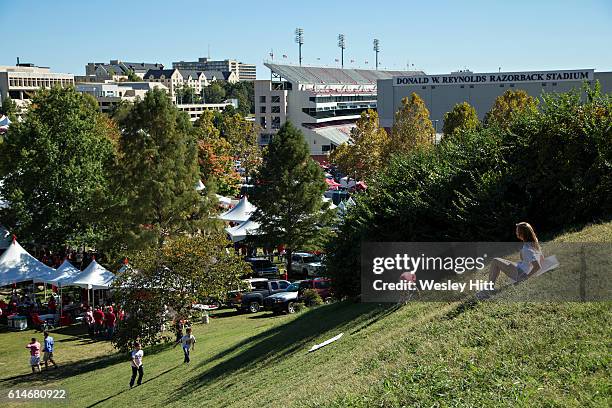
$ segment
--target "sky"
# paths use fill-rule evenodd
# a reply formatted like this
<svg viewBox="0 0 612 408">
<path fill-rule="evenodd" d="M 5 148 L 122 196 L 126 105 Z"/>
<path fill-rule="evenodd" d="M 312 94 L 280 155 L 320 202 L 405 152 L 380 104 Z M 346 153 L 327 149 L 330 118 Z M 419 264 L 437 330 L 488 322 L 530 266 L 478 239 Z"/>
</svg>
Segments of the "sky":
<svg viewBox="0 0 612 408">
<path fill-rule="evenodd" d="M 440 74 L 463 69 L 481 72 L 594 68 L 598 71 L 612 71 L 612 0 L 556 0 L 422 1 L 352 0 L 265 1 L 119 0 L 0 0 L 0 26 L 4 32 L 0 56 L 0 65 L 14 65 L 18 56 L 22 61 L 50 67 L 54 71 L 84 75 L 87 62 L 107 62 L 112 59 L 134 62 L 159 62 L 171 67 L 171 61 L 188 61 L 209 55 L 213 59 L 232 59 L 257 64 L 258 79 L 270 78 L 270 71 L 262 65 L 273 54 L 276 63 L 298 63 L 298 48 L 293 39 L 296 27 L 304 29 L 303 65 L 339 66 L 340 50 L 337 45 L 337 37 L 341 32 L 346 37 L 345 68 L 374 68 L 373 38 L 380 40 L 379 69 L 401 70 L 408 68 L 422 70 L 429 74 Z"/>
</svg>

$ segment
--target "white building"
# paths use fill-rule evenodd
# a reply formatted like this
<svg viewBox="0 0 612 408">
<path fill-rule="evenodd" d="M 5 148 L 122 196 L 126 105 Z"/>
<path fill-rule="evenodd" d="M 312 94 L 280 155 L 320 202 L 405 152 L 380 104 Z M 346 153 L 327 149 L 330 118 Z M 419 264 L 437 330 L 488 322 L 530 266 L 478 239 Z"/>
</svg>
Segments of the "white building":
<svg viewBox="0 0 612 408">
<path fill-rule="evenodd" d="M 201 57 L 196 61 L 180 61 L 172 63 L 173 68 L 200 71 L 212 71 L 231 72 L 235 74 L 237 80 L 242 81 L 252 81 L 256 79 L 256 64 L 248 64 L 231 59 L 219 60 L 211 60 L 205 57 Z"/>
<path fill-rule="evenodd" d="M 173 69 L 157 70 L 152 69 L 146 72 L 143 79 L 149 82 L 155 82 L 163 84 L 168 90 L 173 101 L 176 100 L 178 90 L 187 86 L 193 88 L 197 95 L 202 95 L 204 88 L 208 86 L 215 81 L 220 81 L 237 82 L 237 78 L 235 74 L 231 72 L 209 71 L 202 71 L 171 68 Z"/>
<path fill-rule="evenodd" d="M 409 76 L 423 73 L 419 71 L 390 71 L 293 66 L 265 63 L 271 71 L 271 80 L 255 80 L 255 111 L 256 121 L 261 128 L 259 143 L 264 146 L 288 119 L 303 133 L 315 159 L 324 160 L 332 149 L 349 140 L 350 132 L 363 110 L 377 108 L 377 80 L 391 78 L 398 75 Z"/>
<path fill-rule="evenodd" d="M 20 108 L 27 108 L 29 101 L 34 95 L 36 91 L 42 88 L 50 88 L 54 86 L 68 87 L 74 85 L 74 75 L 66 73 L 61 73 L 51 72 L 49 67 L 38 67 L 31 64 L 20 64 L 16 66 L 0 66 L 0 103 L 9 96 Z"/>
<path fill-rule="evenodd" d="M 89 94 L 97 100 L 101 111 L 106 113 L 111 112 L 114 107 L 123 101 L 133 102 L 138 98 L 143 99 L 145 95 L 148 91 L 156 88 L 160 88 L 167 92 L 167 88 L 163 85 L 158 83 L 144 82 L 109 82 L 105 83 L 85 83 L 77 84 L 75 87 L 78 92 Z"/>
<path fill-rule="evenodd" d="M 139 63 L 130 62 L 126 62 L 119 60 L 110 60 L 110 63 L 94 62 L 88 63 L 85 67 L 86 76 L 79 76 L 77 79 L 78 82 L 103 82 L 107 80 L 116 81 L 127 80 L 128 73 L 131 72 L 142 79 L 147 71 L 151 69 L 163 69 L 165 65 L 158 63 L 147 63 L 143 62 Z"/>
</svg>

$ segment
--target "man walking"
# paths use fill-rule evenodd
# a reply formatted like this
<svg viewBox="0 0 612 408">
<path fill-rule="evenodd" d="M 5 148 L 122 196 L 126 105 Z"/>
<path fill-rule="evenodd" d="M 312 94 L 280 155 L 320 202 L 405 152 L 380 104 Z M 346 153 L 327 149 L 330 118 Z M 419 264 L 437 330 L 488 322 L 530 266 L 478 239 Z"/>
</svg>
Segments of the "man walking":
<svg viewBox="0 0 612 408">
<path fill-rule="evenodd" d="M 137 386 L 141 385 L 143 376 L 144 375 L 142 359 L 143 359 L 143 351 L 139 342 L 136 342 L 134 350 L 131 353 L 131 362 L 132 374 L 130 382 L 130 388 L 132 388 L 137 374 L 138 374 Z"/>
<path fill-rule="evenodd" d="M 41 346 L 39 342 L 35 338 L 31 338 L 31 342 L 24 347 L 30 350 L 30 363 L 33 374 L 35 372 L 35 368 L 38 368 L 38 372 L 41 372 L 40 361 L 40 352 Z"/>
<path fill-rule="evenodd" d="M 179 339 L 175 344 L 175 348 L 179 341 L 182 345 L 182 347 L 184 354 L 184 363 L 190 363 L 190 349 L 194 351 L 194 346 L 196 342 L 195 336 L 192 335 L 192 330 L 189 326 L 186 330 L 186 334 Z"/>
<path fill-rule="evenodd" d="M 48 331 L 44 331 L 43 360 L 46 369 L 48 369 L 49 360 L 57 370 L 57 366 L 53 359 L 54 345 L 54 341 L 53 337 L 49 336 Z"/>
</svg>

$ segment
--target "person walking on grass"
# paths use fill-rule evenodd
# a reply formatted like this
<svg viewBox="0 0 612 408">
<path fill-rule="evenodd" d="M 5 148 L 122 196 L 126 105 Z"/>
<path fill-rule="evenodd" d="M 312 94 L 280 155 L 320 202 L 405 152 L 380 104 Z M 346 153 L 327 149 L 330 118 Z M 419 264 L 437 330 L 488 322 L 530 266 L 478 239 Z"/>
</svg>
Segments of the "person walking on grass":
<svg viewBox="0 0 612 408">
<path fill-rule="evenodd" d="M 43 361 L 46 369 L 48 369 L 48 363 L 51 362 L 55 369 L 57 369 L 57 365 L 53 359 L 54 345 L 54 341 L 53 337 L 49 336 L 48 331 L 44 331 L 43 353 Z"/>
<path fill-rule="evenodd" d="M 516 225 L 515 233 L 517 238 L 524 243 L 520 251 L 520 262 L 516 263 L 502 258 L 494 258 L 490 265 L 489 276 L 489 280 L 494 285 L 501 271 L 515 282 L 523 281 L 541 269 L 544 259 L 538 239 L 532 226 L 526 222 L 521 222 Z M 477 297 L 484 299 L 488 297 L 496 291 L 494 290 L 482 291 L 477 294 Z"/>
<path fill-rule="evenodd" d="M 41 372 L 40 361 L 40 354 L 41 346 L 39 342 L 35 338 L 31 338 L 31 342 L 24 347 L 30 350 L 30 362 L 31 368 L 33 373 L 35 373 L 35 368 L 38 368 L 38 372 Z"/>
<path fill-rule="evenodd" d="M 186 334 L 183 336 L 176 342 L 174 347 L 180 343 L 182 344 L 182 348 L 184 353 L 184 363 L 190 363 L 190 350 L 194 350 L 194 348 L 196 341 L 195 336 L 192 335 L 192 330 L 190 326 L 186 330 Z"/>
<path fill-rule="evenodd" d="M 144 353 L 139 342 L 136 342 L 134 349 L 131 353 L 131 363 L 132 373 L 130 383 L 130 388 L 134 387 L 134 383 L 137 375 L 138 374 L 137 386 L 141 385 L 144 373 L 143 366 L 143 361 L 142 363 Z"/>
</svg>

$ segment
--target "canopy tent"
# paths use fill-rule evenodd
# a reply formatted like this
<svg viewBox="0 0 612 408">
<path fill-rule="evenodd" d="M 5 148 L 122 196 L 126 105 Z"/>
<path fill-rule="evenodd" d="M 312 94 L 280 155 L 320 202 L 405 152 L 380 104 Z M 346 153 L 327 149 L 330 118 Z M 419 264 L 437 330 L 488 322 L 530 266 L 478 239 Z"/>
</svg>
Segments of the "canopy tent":
<svg viewBox="0 0 612 408">
<path fill-rule="evenodd" d="M 3 134 L 7 132 L 11 122 L 7 116 L 0 114 L 0 134 Z"/>
<path fill-rule="evenodd" d="M 328 198 L 324 196 L 322 198 L 324 202 L 328 202 L 329 204 L 329 209 L 337 209 L 338 205 L 337 207 L 333 202 L 332 198 Z"/>
<path fill-rule="evenodd" d="M 12 241 L 11 240 L 10 232 L 4 227 L 0 225 L 0 249 L 4 249 L 9 247 L 10 246 Z M 0 207 L 1 209 L 1 204 Z"/>
<path fill-rule="evenodd" d="M 225 229 L 230 236 L 232 242 L 238 242 L 245 239 L 249 235 L 253 236 L 260 235 L 259 231 L 260 224 L 251 220 L 247 220 L 238 225 L 233 227 L 229 227 Z"/>
<path fill-rule="evenodd" d="M 199 179 L 195 186 L 196 191 L 201 191 L 206 189 L 206 187 L 202 181 L 200 180 Z"/>
<path fill-rule="evenodd" d="M 354 179 L 350 178 L 347 176 L 340 178 L 340 185 L 345 188 L 351 188 L 355 186 L 356 185 L 356 181 Z"/>
<path fill-rule="evenodd" d="M 22 248 L 20 244 L 13 238 L 12 242 L 0 258 L 0 286 L 4 286 L 16 283 L 33 280 L 44 281 L 55 274 L 55 270 L 39 261 Z"/>
<path fill-rule="evenodd" d="M 352 197 L 347 200 L 340 202 L 338 206 L 338 210 L 342 216 L 351 206 L 353 206 L 356 204 Z"/>
<path fill-rule="evenodd" d="M 218 216 L 218 218 L 225 221 L 240 222 L 244 222 L 248 220 L 252 214 L 257 208 L 249 202 L 246 196 L 238 202 L 236 206 L 224 213 Z"/>
<path fill-rule="evenodd" d="M 65 281 L 67 281 L 73 278 L 82 271 L 75 267 L 67 260 L 64 260 L 62 264 L 56 269 L 51 277 L 41 280 L 42 282 L 59 286 L 63 286 Z"/>
<path fill-rule="evenodd" d="M 62 282 L 62 286 L 77 286 L 89 289 L 109 289 L 115 278 L 114 274 L 103 267 L 94 260 L 93 260 L 86 269 L 72 278 Z"/>
<path fill-rule="evenodd" d="M 216 194 L 219 204 L 228 206 L 232 204 L 232 199 L 218 194 Z"/>
</svg>

